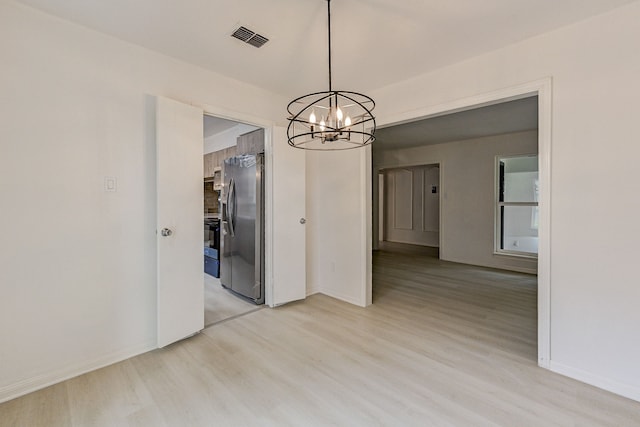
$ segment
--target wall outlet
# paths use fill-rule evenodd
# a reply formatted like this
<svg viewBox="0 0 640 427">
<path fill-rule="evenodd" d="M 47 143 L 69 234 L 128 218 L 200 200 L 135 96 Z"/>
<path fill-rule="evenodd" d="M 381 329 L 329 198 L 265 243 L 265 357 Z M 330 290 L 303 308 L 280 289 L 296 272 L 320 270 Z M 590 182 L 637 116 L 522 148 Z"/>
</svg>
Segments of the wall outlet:
<svg viewBox="0 0 640 427">
<path fill-rule="evenodd" d="M 117 190 L 117 177 L 105 176 L 104 181 L 104 191 L 107 192 L 116 192 Z"/>
</svg>

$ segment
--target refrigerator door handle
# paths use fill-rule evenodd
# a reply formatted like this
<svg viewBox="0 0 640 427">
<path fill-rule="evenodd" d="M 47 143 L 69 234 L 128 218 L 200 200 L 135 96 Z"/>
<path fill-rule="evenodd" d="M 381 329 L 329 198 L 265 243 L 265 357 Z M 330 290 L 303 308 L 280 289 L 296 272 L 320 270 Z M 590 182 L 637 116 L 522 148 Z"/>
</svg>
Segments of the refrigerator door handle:
<svg viewBox="0 0 640 427">
<path fill-rule="evenodd" d="M 235 189 L 235 183 L 233 179 L 230 179 L 229 190 L 227 197 L 227 211 L 230 236 L 235 236 L 235 221 L 236 209 L 235 202 L 236 198 Z"/>
</svg>

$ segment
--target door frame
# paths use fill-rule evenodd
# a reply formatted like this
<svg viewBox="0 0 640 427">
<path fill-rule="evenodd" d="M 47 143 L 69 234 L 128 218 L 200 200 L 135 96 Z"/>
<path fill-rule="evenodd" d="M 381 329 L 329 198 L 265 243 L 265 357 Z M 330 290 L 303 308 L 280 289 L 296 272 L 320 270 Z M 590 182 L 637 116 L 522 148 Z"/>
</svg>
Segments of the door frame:
<svg viewBox="0 0 640 427">
<path fill-rule="evenodd" d="M 273 174 L 272 168 L 273 156 L 273 132 L 274 122 L 222 107 L 208 104 L 198 105 L 203 109 L 204 115 L 212 116 L 263 128 L 265 132 L 265 157 L 265 174 L 264 178 L 265 198 L 265 251 L 265 304 L 273 308 Z"/>
<path fill-rule="evenodd" d="M 434 106 L 427 106 L 414 110 L 378 119 L 378 128 L 382 128 L 442 115 L 534 96 L 538 96 L 538 147 L 540 188 L 539 211 L 538 295 L 538 366 L 550 369 L 551 341 L 551 319 L 550 315 L 551 295 L 551 156 L 552 130 L 552 77 L 546 77 L 541 79 L 487 93 L 476 95 Z M 372 197 L 378 197 L 367 191 L 368 202 L 363 204 L 363 223 L 371 225 L 373 222 Z M 374 181 L 373 171 L 370 150 L 368 150 L 368 159 L 363 170 L 363 181 L 369 185 Z M 365 292 L 369 297 L 372 293 L 372 260 L 367 256 Z M 371 252 L 373 241 L 373 227 L 369 226 L 367 232 L 363 236 L 362 246 Z M 440 171 L 442 175 L 442 163 Z"/>
</svg>

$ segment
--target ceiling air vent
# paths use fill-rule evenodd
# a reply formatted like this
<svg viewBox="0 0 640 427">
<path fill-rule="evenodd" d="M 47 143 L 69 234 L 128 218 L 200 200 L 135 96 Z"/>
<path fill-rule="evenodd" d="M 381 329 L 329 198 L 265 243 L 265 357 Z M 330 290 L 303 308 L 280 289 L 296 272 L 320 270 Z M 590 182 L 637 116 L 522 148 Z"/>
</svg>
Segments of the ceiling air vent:
<svg viewBox="0 0 640 427">
<path fill-rule="evenodd" d="M 269 39 L 248 29 L 242 26 L 235 30 L 231 36 L 251 45 L 258 48 L 264 45 Z"/>
</svg>

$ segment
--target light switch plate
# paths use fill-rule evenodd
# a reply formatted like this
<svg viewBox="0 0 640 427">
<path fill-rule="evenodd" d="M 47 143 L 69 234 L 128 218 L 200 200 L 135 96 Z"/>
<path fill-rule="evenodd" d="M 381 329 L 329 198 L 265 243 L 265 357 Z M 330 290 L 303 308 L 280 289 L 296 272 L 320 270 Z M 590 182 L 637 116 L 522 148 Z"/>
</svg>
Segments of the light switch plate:
<svg viewBox="0 0 640 427">
<path fill-rule="evenodd" d="M 117 177 L 105 176 L 104 181 L 104 188 L 105 192 L 116 192 L 117 190 Z"/>
</svg>

